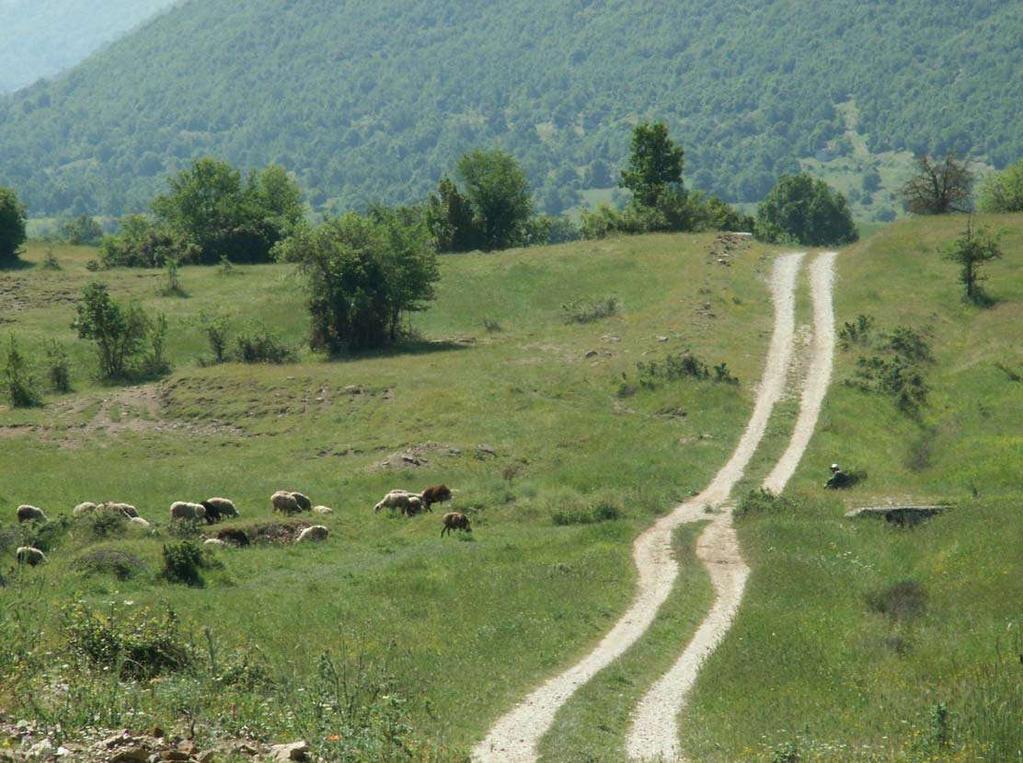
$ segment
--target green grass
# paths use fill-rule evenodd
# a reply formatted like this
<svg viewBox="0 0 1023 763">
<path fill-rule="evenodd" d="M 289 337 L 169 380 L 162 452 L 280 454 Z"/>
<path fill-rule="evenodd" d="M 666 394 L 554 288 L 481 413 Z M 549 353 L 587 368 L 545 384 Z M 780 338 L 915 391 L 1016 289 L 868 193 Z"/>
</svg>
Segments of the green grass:
<svg viewBox="0 0 1023 763">
<path fill-rule="evenodd" d="M 322 653 L 370 659 L 395 678 L 386 696 L 401 697 L 400 720 L 435 757 L 457 757 L 534 684 L 588 651 L 624 608 L 632 593 L 631 541 L 653 518 L 707 482 L 728 456 L 749 414 L 773 319 L 764 281 L 774 252 L 756 245 L 727 268 L 708 257 L 713 235 L 644 237 L 502 253 L 444 257 L 438 303 L 413 323 L 421 338 L 395 351 L 330 363 L 302 348 L 307 327 L 301 284 L 289 266 L 239 267 L 228 277 L 211 268 L 183 268 L 180 277 L 188 298 L 159 296 L 163 272 L 120 270 L 91 274 L 85 267 L 95 250 L 57 246 L 60 272 L 31 268 L 0 273 L 0 316 L 34 359 L 49 338 L 65 343 L 72 357 L 74 394 L 48 397 L 44 409 L 0 411 L 0 529 L 9 534 L 15 505 L 33 502 L 58 518 L 82 500 L 127 500 L 160 525 L 158 537 L 104 540 L 101 547 L 123 548 L 143 560 L 146 569 L 129 581 L 80 573 L 75 560 L 98 543 L 76 525 L 45 567 L 13 573 L 13 548 L 1 551 L 0 631 L 18 662 L 0 660 L 0 709 L 47 719 L 72 735 L 85 724 L 181 727 L 189 711 L 203 719 L 197 732 L 207 737 L 238 733 L 243 724 L 272 739 L 301 734 L 323 746 L 326 729 L 309 718 Z M 145 686 L 120 687 L 71 661 L 55 663 L 51 656 L 67 649 L 61 609 L 74 600 L 104 611 L 113 601 L 134 608 L 172 606 L 204 650 L 203 627 L 222 654 L 260 652 L 276 680 L 269 699 L 217 685 L 212 668 Z M 158 581 L 169 503 L 227 494 L 241 509 L 240 526 L 270 520 L 269 495 L 279 488 L 299 489 L 337 512 L 326 521 L 333 536 L 324 546 L 223 551 L 201 590 Z M 71 330 L 75 297 L 93 278 L 109 282 L 113 295 L 168 314 L 173 375 L 157 384 L 127 390 L 95 383 L 93 350 Z M 225 314 L 236 328 L 261 320 L 299 350 L 299 362 L 284 367 L 197 364 L 207 352 L 197 319 L 202 312 Z M 473 540 L 440 539 L 438 513 L 408 521 L 372 514 L 372 505 L 390 487 L 419 488 L 442 481 L 459 490 L 452 506 L 473 515 Z M 742 384 L 678 383 L 619 399 L 614 392 L 636 363 L 687 348 L 709 363 L 725 362 Z M 587 324 L 566 324 L 562 305 L 610 297 L 621 301 L 619 314 Z M 553 514 L 586 510 L 604 500 L 623 507 L 621 520 L 555 527 Z M 378 464 L 390 455 L 418 445 L 427 463 L 419 469 L 381 470 Z M 696 596 L 675 604 L 671 617 L 692 621 L 705 603 Z M 46 687 L 68 682 L 75 700 L 69 703 Z M 27 261 L 38 265 L 46 247 L 30 244 Z"/>
<path fill-rule="evenodd" d="M 1023 705 L 1019 628 L 1023 591 L 1019 467 L 1023 453 L 1021 387 L 996 366 L 1023 367 L 1019 342 L 1023 303 L 1023 221 L 1018 217 L 981 218 L 976 222 L 1003 230 L 1004 259 L 987 268 L 994 307 L 982 309 L 963 303 L 954 265 L 939 257 L 941 247 L 960 233 L 965 217 L 901 221 L 849 250 L 839 260 L 836 308 L 839 325 L 862 313 L 873 316 L 881 330 L 903 325 L 928 330 L 936 361 L 926 369 L 931 397 L 917 420 L 899 412 L 889 399 L 849 387 L 859 350 L 839 353 L 835 379 L 816 434 L 790 489 L 792 509 L 740 521 L 740 539 L 753 572 L 734 630 L 708 663 L 682 722 L 688 753 L 700 761 L 765 760 L 792 744 L 805 760 L 847 761 L 1019 760 L 1023 743 L 1018 721 Z M 843 520 L 846 508 L 888 502 L 952 502 L 956 509 L 913 530 L 898 530 L 880 522 Z M 916 580 L 926 592 L 926 606 L 920 616 L 895 619 L 871 610 L 870 597 L 903 580 Z M 846 493 L 826 496 L 821 488 L 829 462 L 867 471 L 868 480 Z M 938 744 L 934 709 L 944 702 L 950 711 L 949 746 Z"/>
</svg>

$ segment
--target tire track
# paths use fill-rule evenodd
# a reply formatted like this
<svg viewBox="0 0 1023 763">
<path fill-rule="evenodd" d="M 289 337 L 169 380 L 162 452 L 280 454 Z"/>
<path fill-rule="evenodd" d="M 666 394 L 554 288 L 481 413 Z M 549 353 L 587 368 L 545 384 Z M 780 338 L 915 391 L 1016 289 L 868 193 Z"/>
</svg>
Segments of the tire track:
<svg viewBox="0 0 1023 763">
<path fill-rule="evenodd" d="M 629 608 L 592 652 L 564 672 L 548 680 L 497 721 L 486 737 L 472 752 L 474 761 L 530 762 L 537 759 L 537 744 L 550 728 L 557 712 L 578 689 L 624 652 L 644 634 L 670 593 L 678 573 L 678 566 L 671 553 L 671 539 L 674 529 L 687 522 L 715 519 L 701 537 L 700 545 L 707 545 L 707 554 L 715 556 L 710 547 L 734 541 L 729 512 L 708 515 L 704 509 L 722 506 L 743 474 L 765 432 L 772 411 L 784 389 L 788 366 L 793 352 L 795 320 L 795 284 L 804 254 L 789 254 L 775 260 L 771 281 L 772 298 L 775 306 L 775 322 L 764 371 L 752 416 L 731 458 L 705 490 L 656 522 L 636 539 L 633 552 L 638 574 L 637 592 Z M 722 556 L 720 567 L 736 566 Z M 744 565 L 737 570 L 745 581 Z"/>
<path fill-rule="evenodd" d="M 678 718 L 685 706 L 702 664 L 726 635 L 739 608 L 749 571 L 742 558 L 730 511 L 726 511 L 704 531 L 697 543 L 697 554 L 708 570 L 718 599 L 674 666 L 660 678 L 638 704 L 626 742 L 626 751 L 631 760 L 683 761 L 679 738 Z M 799 415 L 787 448 L 763 484 L 764 488 L 776 493 L 782 492 L 795 471 L 812 437 L 832 375 L 835 338 L 832 294 L 836 253 L 830 252 L 819 255 L 809 268 L 814 312 L 814 332 L 813 355 L 803 388 Z"/>
</svg>

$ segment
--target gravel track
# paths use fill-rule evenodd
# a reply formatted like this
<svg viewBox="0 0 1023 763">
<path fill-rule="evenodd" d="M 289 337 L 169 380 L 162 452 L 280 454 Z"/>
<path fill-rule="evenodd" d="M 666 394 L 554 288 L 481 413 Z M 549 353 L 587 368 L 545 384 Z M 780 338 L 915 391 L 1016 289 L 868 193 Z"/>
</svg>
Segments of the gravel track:
<svg viewBox="0 0 1023 763">
<path fill-rule="evenodd" d="M 638 705 L 626 742 L 626 750 L 631 760 L 683 761 L 677 720 L 685 705 L 703 663 L 726 635 L 738 610 L 749 571 L 743 560 L 731 519 L 731 511 L 725 511 L 704 531 L 697 543 L 697 555 L 708 569 L 718 599 L 674 666 L 654 684 Z M 836 253 L 819 254 L 809 269 L 814 315 L 814 338 L 811 362 L 804 382 L 799 415 L 787 449 L 763 483 L 763 487 L 775 493 L 782 492 L 796 469 L 812 437 L 832 375 L 835 338 L 832 294 Z"/>
<path fill-rule="evenodd" d="M 772 410 L 783 393 L 794 342 L 795 316 L 795 283 L 804 255 L 792 253 L 776 259 L 770 284 L 775 308 L 775 325 L 753 413 L 732 457 L 703 492 L 684 503 L 639 536 L 634 543 L 634 557 L 638 573 L 637 592 L 629 608 L 592 652 L 567 670 L 544 683 L 498 721 L 473 752 L 473 760 L 515 763 L 536 760 L 538 743 L 551 726 L 558 711 L 578 689 L 635 643 L 644 634 L 670 593 L 679 570 L 670 550 L 673 531 L 686 522 L 712 520 L 698 541 L 698 554 L 708 567 L 718 600 L 693 639 L 703 644 L 700 659 L 715 646 L 727 630 L 739 602 L 748 571 L 741 558 L 731 521 L 731 511 L 707 513 L 706 509 L 720 508 L 729 498 L 732 488 L 741 478 L 765 432 Z M 648 736 L 646 725 L 632 727 L 639 730 L 639 757 L 644 757 L 646 749 L 676 749 L 677 731 L 673 712 L 669 729 L 651 728 L 655 736 Z M 672 743 L 657 745 L 657 735 L 670 733 Z M 632 755 L 634 734 L 630 734 L 629 750 Z"/>
</svg>

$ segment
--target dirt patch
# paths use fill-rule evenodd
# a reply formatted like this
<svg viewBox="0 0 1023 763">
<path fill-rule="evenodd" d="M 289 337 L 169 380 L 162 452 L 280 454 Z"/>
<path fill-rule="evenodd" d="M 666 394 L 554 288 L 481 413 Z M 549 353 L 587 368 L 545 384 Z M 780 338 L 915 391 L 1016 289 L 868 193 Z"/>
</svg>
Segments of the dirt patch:
<svg viewBox="0 0 1023 763">
<path fill-rule="evenodd" d="M 459 448 L 438 443 L 430 442 L 426 443 L 408 446 L 402 450 L 392 453 L 382 461 L 377 463 L 374 468 L 381 470 L 393 470 L 422 468 L 430 465 L 432 461 L 438 458 L 447 458 L 460 456 L 463 451 Z"/>
</svg>

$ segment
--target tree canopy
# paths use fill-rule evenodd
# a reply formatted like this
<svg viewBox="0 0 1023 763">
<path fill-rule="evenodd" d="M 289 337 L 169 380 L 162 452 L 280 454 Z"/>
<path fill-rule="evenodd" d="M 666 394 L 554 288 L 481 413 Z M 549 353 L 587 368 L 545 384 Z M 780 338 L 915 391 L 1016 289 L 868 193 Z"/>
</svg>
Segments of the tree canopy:
<svg viewBox="0 0 1023 763">
<path fill-rule="evenodd" d="M 849 243 L 857 239 L 858 235 L 845 198 L 838 191 L 831 188 L 823 181 L 804 174 L 783 176 L 759 206 L 756 215 L 755 232 L 758 238 L 769 242 L 782 243 L 788 242 L 811 246 L 829 246 Z"/>
<path fill-rule="evenodd" d="M 972 201 L 972 191 L 974 177 L 967 162 L 958 158 L 954 153 L 950 152 L 943 160 L 936 160 L 926 155 L 917 156 L 917 173 L 903 186 L 902 193 L 907 211 L 916 214 L 943 214 L 969 211 Z"/>
<path fill-rule="evenodd" d="M 17 257 L 21 247 L 26 239 L 26 208 L 19 200 L 17 195 L 12 189 L 0 187 L 0 267 L 11 264 Z"/>
<path fill-rule="evenodd" d="M 981 211 L 992 213 L 1004 213 L 1023 212 L 1023 160 L 1012 165 L 1002 172 L 991 175 L 983 183 L 979 196 L 979 207 Z"/>
<path fill-rule="evenodd" d="M 759 202 L 780 175 L 799 171 L 799 160 L 820 154 L 847 129 L 838 105 L 853 100 L 870 150 L 982 156 L 998 168 L 1023 156 L 1018 104 L 1023 103 L 1023 47 L 1017 45 L 1023 6 L 1011 0 L 903 0 L 893 3 L 830 0 L 810 5 L 775 0 L 744 4 L 681 0 L 665 3 L 510 0 L 483 4 L 462 0 L 379 0 L 373 3 L 332 3 L 321 0 L 208 0 L 179 4 L 141 29 L 104 49 L 66 75 L 0 99 L 0 184 L 13 186 L 37 214 L 117 214 L 142 211 L 168 178 L 204 155 L 219 155 L 244 171 L 274 163 L 293 171 L 314 207 L 330 212 L 423 199 L 464 153 L 478 146 L 497 146 L 519 160 L 543 212 L 554 213 L 577 203 L 581 189 L 613 186 L 628 154 L 630 128 L 638 122 L 661 118 L 685 147 L 687 184 L 731 201 Z"/>
</svg>

